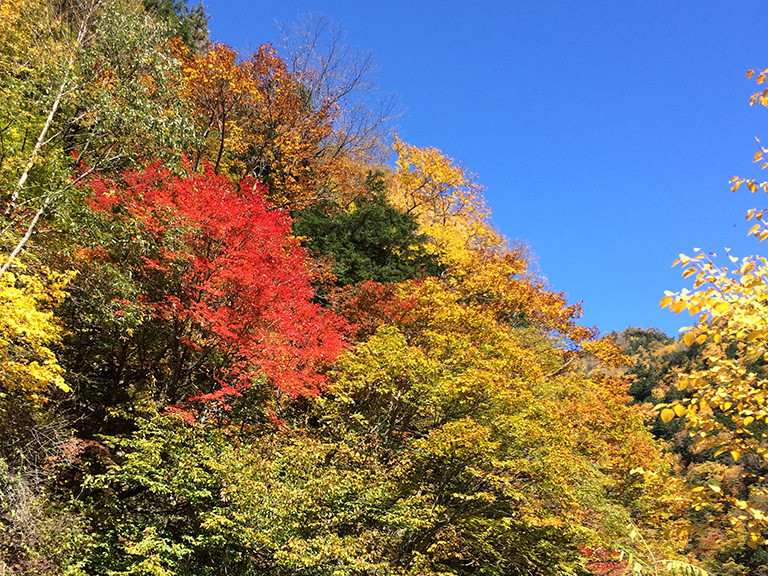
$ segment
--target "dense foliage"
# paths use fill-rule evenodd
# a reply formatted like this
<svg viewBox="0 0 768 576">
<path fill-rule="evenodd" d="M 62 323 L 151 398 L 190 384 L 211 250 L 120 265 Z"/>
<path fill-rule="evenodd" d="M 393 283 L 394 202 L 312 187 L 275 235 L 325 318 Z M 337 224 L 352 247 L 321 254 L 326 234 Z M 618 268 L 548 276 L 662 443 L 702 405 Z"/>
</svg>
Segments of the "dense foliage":
<svg viewBox="0 0 768 576">
<path fill-rule="evenodd" d="M 764 306 L 764 260 L 743 260 L 737 285 L 698 258 L 683 261 L 720 292 L 670 295 L 665 304 L 711 311 L 682 343 L 653 332 L 633 331 L 609 340 L 578 324 L 581 308 L 547 289 L 522 246 L 512 245 L 493 228 L 481 185 L 466 170 L 438 149 L 415 147 L 383 131 L 383 116 L 346 108 L 366 66 L 331 76 L 318 42 L 285 59 L 269 44 L 244 57 L 226 45 L 209 41 L 203 8 L 175 0 L 2 0 L 0 7 L 0 454 L 0 572 L 27 575 L 470 575 L 704 574 L 699 562 L 726 563 L 757 576 L 765 537 L 764 342 L 766 334 L 755 319 Z M 391 166 L 375 160 L 383 147 L 396 154 Z"/>
<path fill-rule="evenodd" d="M 319 262 L 327 262 L 338 285 L 345 286 L 368 280 L 383 282 L 397 282 L 418 277 L 423 274 L 436 275 L 440 268 L 436 258 L 427 248 L 428 236 L 417 234 L 418 224 L 414 215 L 404 213 L 396 209 L 387 198 L 383 181 L 380 176 L 372 174 L 367 179 L 366 194 L 362 195 L 347 206 L 327 202 L 319 203 L 299 213 L 293 225 L 293 232 L 304 238 L 311 253 Z"/>
</svg>

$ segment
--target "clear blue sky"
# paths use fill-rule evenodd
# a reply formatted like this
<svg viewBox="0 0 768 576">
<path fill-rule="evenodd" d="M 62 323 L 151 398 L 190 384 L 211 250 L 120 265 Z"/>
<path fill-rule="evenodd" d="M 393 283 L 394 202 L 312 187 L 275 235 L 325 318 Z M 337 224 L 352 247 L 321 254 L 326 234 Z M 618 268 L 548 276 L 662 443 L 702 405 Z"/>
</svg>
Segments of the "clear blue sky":
<svg viewBox="0 0 768 576">
<path fill-rule="evenodd" d="M 583 301 L 584 323 L 608 331 L 633 326 L 658 327 L 673 335 L 690 321 L 657 307 L 664 290 L 678 290 L 688 285 L 670 265 L 680 252 L 691 253 L 694 246 L 720 253 L 725 245 L 740 255 L 768 250 L 746 236 L 745 210 L 766 200 L 743 191 L 731 195 L 727 181 L 734 175 L 758 176 L 751 162 L 758 136 L 768 141 L 768 110 L 748 107 L 748 98 L 757 86 L 744 78 L 747 68 L 768 68 L 768 3 L 733 1 L 502 0 L 470 2 L 423 0 L 400 1 L 296 0 L 263 1 L 207 0 L 212 37 L 245 51 L 266 42 L 280 43 L 276 22 L 292 23 L 311 11 L 325 16 L 346 30 L 348 44 L 373 53 L 379 68 L 377 78 L 381 91 L 397 93 L 406 110 L 397 123 L 401 139 L 420 146 L 435 146 L 465 165 L 486 188 L 495 224 L 508 237 L 531 244 L 552 290 L 565 292 L 571 302 Z"/>
</svg>

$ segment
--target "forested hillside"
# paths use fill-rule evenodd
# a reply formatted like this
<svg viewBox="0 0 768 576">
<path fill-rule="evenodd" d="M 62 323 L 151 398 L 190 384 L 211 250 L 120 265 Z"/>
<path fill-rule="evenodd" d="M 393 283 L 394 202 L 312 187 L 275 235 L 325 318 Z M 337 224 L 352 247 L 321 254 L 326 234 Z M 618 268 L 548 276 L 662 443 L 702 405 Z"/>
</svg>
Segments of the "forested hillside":
<svg viewBox="0 0 768 576">
<path fill-rule="evenodd" d="M 666 296 L 661 304 L 696 315 L 699 325 L 676 342 L 660 333 L 636 330 L 606 337 L 579 324 L 580 308 L 546 287 L 525 245 L 510 242 L 494 228 L 481 186 L 468 170 L 436 148 L 413 146 L 392 134 L 386 108 L 365 107 L 354 97 L 366 68 L 323 52 L 322 41 L 282 53 L 268 44 L 247 55 L 209 38 L 204 10 L 176 0 L 1 0 L 0 25 L 0 575 L 446 575 L 733 574 L 766 575 L 768 533 L 765 288 L 766 260 L 737 259 L 735 276 L 701 255 L 680 258 L 696 289 Z M 766 238 L 760 211 L 754 235 Z"/>
</svg>

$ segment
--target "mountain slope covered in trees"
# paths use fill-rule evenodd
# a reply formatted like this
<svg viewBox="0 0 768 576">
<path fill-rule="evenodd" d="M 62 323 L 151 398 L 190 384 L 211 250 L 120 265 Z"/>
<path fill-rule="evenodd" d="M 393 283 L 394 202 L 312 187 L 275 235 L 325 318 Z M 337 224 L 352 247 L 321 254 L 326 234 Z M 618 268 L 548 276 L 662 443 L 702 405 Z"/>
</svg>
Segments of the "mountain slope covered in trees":
<svg viewBox="0 0 768 576">
<path fill-rule="evenodd" d="M 614 341 L 578 324 L 580 308 L 546 288 L 523 247 L 512 245 L 494 229 L 481 187 L 463 167 L 437 149 L 415 147 L 386 132 L 386 116 L 349 104 L 358 79 L 324 77 L 316 53 L 284 56 L 267 44 L 248 56 L 207 38 L 205 13 L 184 3 L 129 0 L 4 0 L 0 6 L 0 364 L 0 569 L 4 573 L 82 575 L 404 575 L 704 574 L 700 562 L 720 562 L 701 541 L 706 506 L 732 520 L 728 538 L 746 538 L 756 552 L 742 567 L 756 575 L 765 533 L 763 479 L 759 463 L 737 471 L 749 498 L 729 493 L 728 506 L 744 507 L 753 520 L 726 513 L 686 484 L 679 458 L 668 449 L 671 428 L 648 429 L 657 412 L 642 402 L 664 401 L 661 418 L 687 416 L 691 431 L 707 424 L 693 418 L 707 395 L 717 361 L 674 350 L 699 387 L 693 396 L 658 394 L 669 366 L 641 371 L 621 350 L 635 335 Z M 767 416 L 746 403 L 732 421 L 738 427 L 727 440 L 704 428 L 714 447 L 765 458 L 761 442 L 753 439 Z M 731 318 L 716 299 L 707 304 L 731 322 L 721 347 L 741 337 L 737 312 Z M 729 357 L 762 370 L 752 331 L 746 348 Z M 656 360 L 678 345 L 652 334 L 646 338 Z M 383 147 L 396 155 L 391 165 L 381 161 Z M 706 326 L 694 337 L 700 346 L 709 338 Z M 677 300 L 706 309 L 686 293 Z"/>
</svg>

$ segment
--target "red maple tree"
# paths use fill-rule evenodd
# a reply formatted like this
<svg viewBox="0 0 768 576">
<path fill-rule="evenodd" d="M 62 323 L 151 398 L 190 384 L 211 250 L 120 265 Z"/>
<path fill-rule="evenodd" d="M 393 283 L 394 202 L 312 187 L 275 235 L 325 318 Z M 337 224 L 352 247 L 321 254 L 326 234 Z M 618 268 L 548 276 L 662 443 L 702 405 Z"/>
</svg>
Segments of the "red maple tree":
<svg viewBox="0 0 768 576">
<path fill-rule="evenodd" d="M 226 408 L 230 396 L 238 396 L 255 382 L 266 380 L 291 397 L 319 395 L 326 383 L 324 369 L 344 348 L 345 321 L 311 301 L 313 296 L 306 253 L 290 233 L 290 216 L 266 202 L 262 185 L 253 180 L 244 180 L 235 188 L 227 178 L 216 175 L 210 168 L 199 174 L 186 177 L 175 176 L 168 170 L 154 165 L 142 171 L 124 174 L 120 185 L 100 177 L 90 183 L 94 193 L 91 207 L 116 219 L 135 234 L 132 240 L 143 245 L 135 278 L 144 286 L 141 299 L 155 321 L 164 326 L 166 347 L 162 361 L 171 392 L 166 395 L 170 404 L 183 400 L 220 401 Z"/>
</svg>

